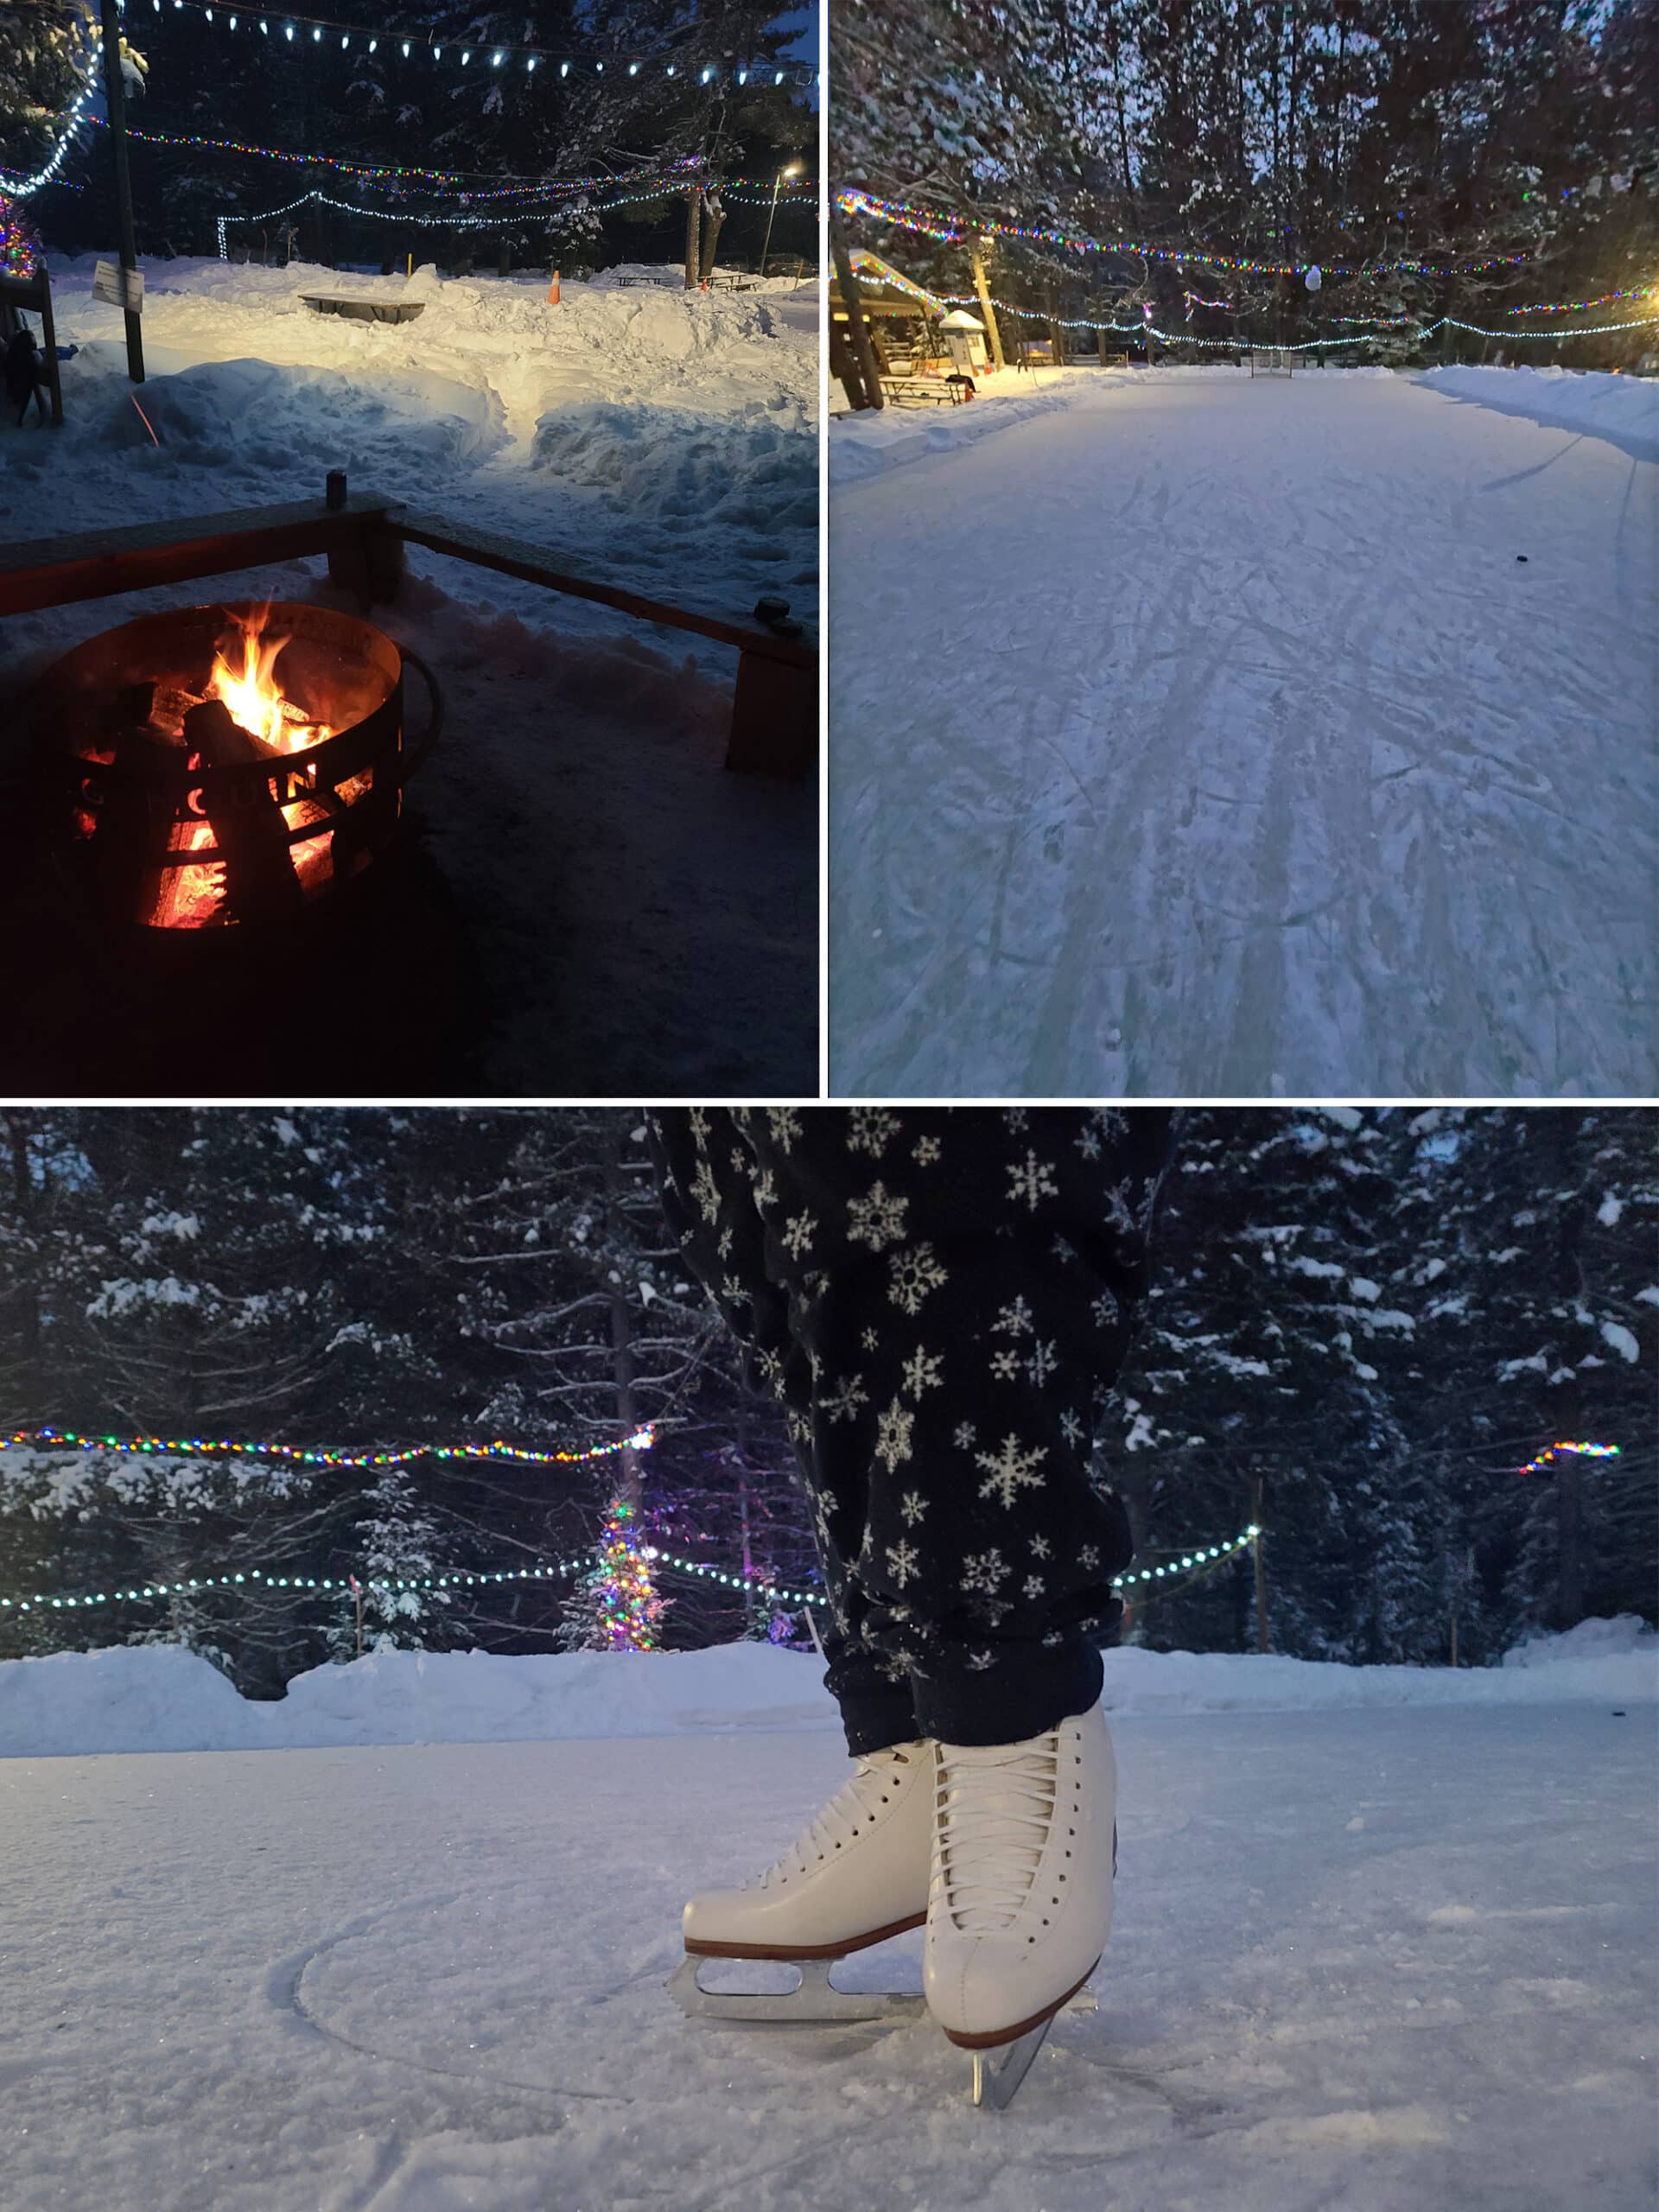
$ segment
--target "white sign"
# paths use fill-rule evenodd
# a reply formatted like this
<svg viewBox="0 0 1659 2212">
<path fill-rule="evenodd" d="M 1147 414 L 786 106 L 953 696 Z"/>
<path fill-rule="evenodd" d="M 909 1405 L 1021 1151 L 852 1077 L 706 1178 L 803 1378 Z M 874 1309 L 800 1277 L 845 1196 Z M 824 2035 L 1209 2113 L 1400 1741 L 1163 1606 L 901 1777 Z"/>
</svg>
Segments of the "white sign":
<svg viewBox="0 0 1659 2212">
<path fill-rule="evenodd" d="M 136 313 L 143 313 L 144 279 L 142 270 L 124 271 L 118 264 L 100 259 L 96 264 L 93 290 L 93 296 Z"/>
</svg>

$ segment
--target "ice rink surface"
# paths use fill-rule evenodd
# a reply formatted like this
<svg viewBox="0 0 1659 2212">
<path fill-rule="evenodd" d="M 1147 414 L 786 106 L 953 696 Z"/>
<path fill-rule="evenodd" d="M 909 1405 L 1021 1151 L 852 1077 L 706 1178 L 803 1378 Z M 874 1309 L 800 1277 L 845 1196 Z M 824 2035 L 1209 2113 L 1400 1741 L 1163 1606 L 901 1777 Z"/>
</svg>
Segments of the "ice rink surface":
<svg viewBox="0 0 1659 2212">
<path fill-rule="evenodd" d="M 10 1759 L 0 1764 L 0 2202 L 7 2212 L 632 2212 L 632 2208 L 1034 2212 L 1385 2212 L 1453 2206 L 1472 2212 L 1639 2212 L 1654 2191 L 1654 1707 L 1584 1703 L 1118 1717 L 1122 1862 L 1098 2013 L 1057 2027 L 1009 2113 L 976 2113 L 967 2102 L 968 2061 L 928 2024 L 747 2030 L 684 2020 L 664 1992 L 687 1891 L 751 1871 L 790 1840 L 846 1770 L 837 1737 L 823 1729 L 637 1739 Z M 867 1975 L 920 1986 L 915 1936 L 842 1971 Z"/>
<path fill-rule="evenodd" d="M 999 399 L 1028 417 L 957 446 L 954 423 L 831 427 L 831 1067 L 847 1095 L 1647 1095 L 1659 1086 L 1656 969 L 1659 936 L 1659 391 L 1629 381 L 1462 370 L 1425 379 L 1378 371 L 1251 379 L 1237 371 L 1072 372 L 1072 397 Z M 1576 410 L 1596 427 L 1536 419 Z"/>
</svg>

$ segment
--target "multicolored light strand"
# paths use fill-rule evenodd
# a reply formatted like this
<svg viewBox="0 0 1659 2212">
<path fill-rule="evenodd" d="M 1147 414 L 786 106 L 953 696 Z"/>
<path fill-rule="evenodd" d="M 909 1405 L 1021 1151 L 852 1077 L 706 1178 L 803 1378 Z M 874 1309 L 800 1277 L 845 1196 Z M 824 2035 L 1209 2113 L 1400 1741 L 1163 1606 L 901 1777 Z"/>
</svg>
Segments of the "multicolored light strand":
<svg viewBox="0 0 1659 2212">
<path fill-rule="evenodd" d="M 0 196 L 0 274 L 24 279 L 33 274 L 39 260 L 40 241 L 22 215 L 4 196 Z"/>
<path fill-rule="evenodd" d="M 409 1465 L 428 1459 L 446 1461 L 500 1461 L 529 1465 L 582 1465 L 626 1450 L 646 1451 L 654 1445 L 654 1432 L 648 1423 L 625 1437 L 579 1451 L 546 1451 L 497 1441 L 486 1444 L 417 1445 L 366 1452 L 346 1448 L 304 1448 L 276 1442 L 253 1442 L 200 1437 L 179 1439 L 92 1435 L 48 1427 L 0 1434 L 0 1449 L 24 1446 L 49 1450 L 65 1446 L 87 1453 L 112 1452 L 121 1456 L 269 1459 L 289 1465 L 369 1469 Z"/>
<path fill-rule="evenodd" d="M 662 1602 L 654 1587 L 647 1549 L 639 1542 L 638 1509 L 620 1499 L 610 1509 L 599 1549 L 594 1585 L 600 1604 L 600 1618 L 608 1649 L 646 1651 L 657 1648 Z"/>
<path fill-rule="evenodd" d="M 150 131 L 128 125 L 127 137 L 147 143 L 226 151 L 284 164 L 327 168 L 355 176 L 365 182 L 392 188 L 407 181 L 456 185 L 460 197 L 483 199 L 529 192 L 575 194 L 603 189 L 620 184 L 660 180 L 665 187 L 702 171 L 701 156 L 685 156 L 659 169 L 645 169 L 572 178 L 514 175 L 510 181 L 486 185 L 469 181 L 488 173 L 447 171 L 414 164 L 372 164 L 313 153 L 297 153 L 264 145 L 195 135 Z M 101 129 L 109 128 L 103 117 L 89 118 Z"/>
<path fill-rule="evenodd" d="M 960 243 L 973 236 L 997 236 L 1053 245 L 1083 253 L 1130 256 L 1150 261 L 1199 265 L 1253 275 L 1304 276 L 1311 267 L 1319 266 L 1325 276 L 1350 276 L 1362 272 L 1350 264 L 1270 262 L 1247 257 L 1217 254 L 1197 249 L 1159 246 L 1146 241 L 1125 238 L 1101 241 L 1085 234 L 1048 226 L 1011 224 L 988 220 L 968 224 L 934 212 L 880 199 L 854 188 L 836 194 L 836 205 L 847 213 L 918 232 L 942 243 Z M 1391 261 L 1387 266 L 1415 273 L 1441 275 L 1459 271 L 1476 271 L 1518 265 L 1530 257 L 1525 251 L 1458 263 L 1433 264 L 1408 260 Z"/>
<path fill-rule="evenodd" d="M 1599 1443 L 1564 1440 L 1552 1444 L 1516 1471 L 1523 1476 L 1542 1471 L 1558 1458 L 1574 1456 L 1584 1458 L 1600 1459 L 1621 1456 L 1621 1446 Z"/>
<path fill-rule="evenodd" d="M 1505 308 L 1503 312 L 1510 315 L 1533 314 L 1556 314 L 1585 311 L 1616 300 L 1636 299 L 1659 302 L 1659 284 L 1614 291 L 1588 299 L 1573 302 L 1537 302 Z"/>
</svg>

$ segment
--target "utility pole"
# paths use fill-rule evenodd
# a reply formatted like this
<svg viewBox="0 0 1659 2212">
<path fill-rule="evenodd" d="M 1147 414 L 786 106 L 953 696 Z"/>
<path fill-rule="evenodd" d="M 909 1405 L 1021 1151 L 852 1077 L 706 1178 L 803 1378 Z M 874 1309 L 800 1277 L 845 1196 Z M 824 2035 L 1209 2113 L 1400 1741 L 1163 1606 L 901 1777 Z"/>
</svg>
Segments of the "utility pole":
<svg viewBox="0 0 1659 2212">
<path fill-rule="evenodd" d="M 854 271 L 844 233 L 836 217 L 832 212 L 829 218 L 832 257 L 847 314 L 849 337 L 868 406 L 879 410 L 884 406 L 879 372 L 865 315 L 861 289 Z"/>
<path fill-rule="evenodd" d="M 136 252 L 124 110 L 124 90 L 120 56 L 121 37 L 117 0 L 101 0 L 102 45 L 109 133 L 114 152 L 119 237 L 119 264 L 123 272 L 124 308 L 130 377 L 136 384 L 145 381 L 140 318 L 130 302 L 135 286 Z"/>
<path fill-rule="evenodd" d="M 989 342 L 995 367 L 1001 372 L 1006 365 L 1000 334 L 987 279 L 982 252 L 976 238 L 969 246 L 971 269 L 976 292 Z"/>
<path fill-rule="evenodd" d="M 1252 1484 L 1253 1551 L 1258 1654 L 1267 1655 L 1269 1651 L 1261 1516 L 1262 1510 L 1262 1478 L 1256 1477 Z"/>
</svg>

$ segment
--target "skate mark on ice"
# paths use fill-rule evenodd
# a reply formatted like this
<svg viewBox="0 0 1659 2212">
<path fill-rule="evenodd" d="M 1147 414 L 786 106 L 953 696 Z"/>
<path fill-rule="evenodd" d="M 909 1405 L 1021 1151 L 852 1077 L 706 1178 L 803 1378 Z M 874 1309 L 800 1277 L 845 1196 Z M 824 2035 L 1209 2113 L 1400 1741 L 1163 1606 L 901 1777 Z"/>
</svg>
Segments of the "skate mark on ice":
<svg viewBox="0 0 1659 2212">
<path fill-rule="evenodd" d="M 555 2082 L 526 2083 L 477 2069 L 447 2067 L 412 2056 L 405 2052 L 381 2049 L 344 2033 L 321 2017 L 308 2003 L 303 1985 L 308 1969 L 346 1943 L 361 1937 L 401 1912 L 441 1910 L 460 1901 L 462 1892 L 447 1891 L 366 1911 L 322 1938 L 276 1962 L 266 1973 L 263 1994 L 276 2011 L 289 2018 L 296 2029 L 375 2062 L 417 2071 L 432 2077 L 472 2084 L 493 2092 L 505 2091 L 545 2101 L 557 2099 L 629 2106 L 637 2101 L 630 2095 L 564 2086 Z"/>
</svg>

